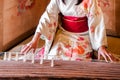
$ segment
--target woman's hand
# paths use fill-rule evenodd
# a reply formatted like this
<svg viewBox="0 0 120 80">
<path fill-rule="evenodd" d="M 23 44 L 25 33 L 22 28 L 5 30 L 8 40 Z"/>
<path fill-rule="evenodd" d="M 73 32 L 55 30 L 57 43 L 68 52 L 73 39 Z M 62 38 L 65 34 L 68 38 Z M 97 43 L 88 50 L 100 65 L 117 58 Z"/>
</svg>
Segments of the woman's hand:
<svg viewBox="0 0 120 80">
<path fill-rule="evenodd" d="M 120 60 L 116 58 L 111 54 L 113 53 L 111 53 L 108 51 L 107 51 L 106 47 L 102 46 L 98 49 L 98 60 L 102 59 L 101 58 L 101 55 L 105 60 L 107 62 L 115 62 Z"/>
<path fill-rule="evenodd" d="M 40 35 L 41 34 L 37 32 L 37 34 L 36 32 L 32 40 L 22 48 L 21 53 L 22 54 L 23 54 L 28 52 L 32 49 L 34 53 L 37 47 L 37 45 Z"/>
<path fill-rule="evenodd" d="M 32 41 L 31 41 L 25 45 L 24 46 L 21 51 L 21 54 L 27 53 L 31 50 L 33 50 L 34 53 L 37 47 L 37 43 Z"/>
</svg>

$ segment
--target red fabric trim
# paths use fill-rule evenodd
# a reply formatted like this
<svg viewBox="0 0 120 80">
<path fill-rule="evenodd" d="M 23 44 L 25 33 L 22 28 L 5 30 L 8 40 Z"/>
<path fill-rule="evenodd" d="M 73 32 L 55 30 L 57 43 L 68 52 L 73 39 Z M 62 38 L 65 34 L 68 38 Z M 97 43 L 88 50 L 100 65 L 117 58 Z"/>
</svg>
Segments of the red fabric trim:
<svg viewBox="0 0 120 80">
<path fill-rule="evenodd" d="M 75 32 L 78 33 L 88 31 L 88 24 L 87 20 L 88 22 L 87 17 L 77 17 L 67 16 L 63 16 L 62 19 L 62 27 L 66 30 L 71 32 Z"/>
</svg>

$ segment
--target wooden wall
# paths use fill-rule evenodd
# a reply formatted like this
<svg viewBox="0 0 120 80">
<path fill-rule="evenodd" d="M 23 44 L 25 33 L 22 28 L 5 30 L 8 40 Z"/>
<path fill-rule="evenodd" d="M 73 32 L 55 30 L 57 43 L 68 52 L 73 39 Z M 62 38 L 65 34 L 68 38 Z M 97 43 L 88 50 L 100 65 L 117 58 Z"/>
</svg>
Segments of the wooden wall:
<svg viewBox="0 0 120 80">
<path fill-rule="evenodd" d="M 100 1 L 100 5 L 104 13 L 105 23 L 107 31 L 107 33 L 108 35 L 120 37 L 120 30 L 119 32 L 120 28 L 120 0 L 98 0 Z"/>
<path fill-rule="evenodd" d="M 116 27 L 115 25 L 116 29 L 116 33 L 118 37 L 119 36 L 120 38 L 120 0 L 115 0 L 116 5 L 114 6 L 116 6 L 115 15 L 116 16 L 115 18 L 116 22 L 115 20 Z"/>
<path fill-rule="evenodd" d="M 3 38 L 2 40 L 3 35 L 2 37 L 3 33 L 3 26 L 2 28 L 3 24 L 2 26 L 3 21 L 2 16 L 3 18 L 3 11 L 2 13 L 3 9 L 3 0 L 0 0 L 0 52 L 2 50 Z"/>
<path fill-rule="evenodd" d="M 0 48 L 0 49 L 4 51 L 8 49 L 17 44 L 24 39 L 34 33 L 34 29 L 35 30 L 38 23 L 40 17 L 44 11 L 46 7 L 47 3 L 48 5 L 49 0 L 33 0 L 35 1 L 34 5 L 30 8 L 27 9 L 19 15 L 17 15 L 18 13 L 18 0 L 0 0 L 0 5 L 0 6 L 3 6 L 1 7 L 0 8 L 1 9 L 2 9 L 0 13 L 0 16 L 1 14 L 0 18 L 1 18 L 2 15 L 3 17 L 2 18 L 2 19 L 0 19 L 0 21 L 3 21 L 1 22 L 2 27 L 1 26 L 0 28 L 2 28 L 2 32 L 0 30 L 1 35 L 0 33 L 1 38 L 0 39 L 2 39 L 2 48 Z M 2 4 L 1 2 L 3 2 L 3 5 L 1 5 Z M 3 13 L 3 15 L 2 14 L 1 13 Z"/>
</svg>

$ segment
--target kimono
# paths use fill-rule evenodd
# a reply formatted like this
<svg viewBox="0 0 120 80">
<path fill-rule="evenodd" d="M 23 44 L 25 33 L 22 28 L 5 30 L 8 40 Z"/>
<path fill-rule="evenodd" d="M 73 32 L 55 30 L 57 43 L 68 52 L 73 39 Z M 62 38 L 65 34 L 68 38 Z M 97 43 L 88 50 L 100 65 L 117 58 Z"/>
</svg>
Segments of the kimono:
<svg viewBox="0 0 120 80">
<path fill-rule="evenodd" d="M 37 55 L 37 56 L 43 54 L 45 59 L 51 59 L 53 58 L 63 60 L 91 60 L 91 54 L 92 50 L 98 50 L 99 47 L 105 45 L 103 46 L 107 46 L 107 41 L 105 27 L 104 23 L 104 19 L 102 11 L 98 4 L 97 0 L 83 0 L 83 2 L 78 5 L 74 5 L 77 3 L 77 0 L 65 0 L 65 4 L 61 1 L 63 0 L 51 0 L 45 11 L 41 17 L 39 21 L 39 23 L 37 27 L 36 32 L 37 34 L 37 32 L 41 34 L 41 38 L 45 40 L 45 46 L 42 48 L 41 49 Z M 61 23 L 62 21 L 58 22 L 59 15 L 57 14 L 61 13 L 63 17 L 66 16 L 73 17 L 78 18 L 76 17 L 81 18 L 86 17 L 87 19 L 87 23 L 88 29 L 84 31 L 78 32 L 74 32 L 66 30 Z M 73 29 L 77 26 L 73 26 L 75 27 L 71 29 Z"/>
</svg>

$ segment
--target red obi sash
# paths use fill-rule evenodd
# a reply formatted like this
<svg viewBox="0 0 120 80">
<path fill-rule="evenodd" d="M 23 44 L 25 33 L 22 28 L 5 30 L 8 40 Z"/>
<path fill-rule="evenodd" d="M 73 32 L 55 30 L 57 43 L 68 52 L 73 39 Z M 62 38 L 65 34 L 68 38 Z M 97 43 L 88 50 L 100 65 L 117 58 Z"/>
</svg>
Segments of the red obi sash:
<svg viewBox="0 0 120 80">
<path fill-rule="evenodd" d="M 62 19 L 62 27 L 66 30 L 72 32 L 78 33 L 88 31 L 88 22 L 86 21 L 88 21 L 87 17 L 75 17 L 67 16 L 63 16 Z"/>
</svg>

